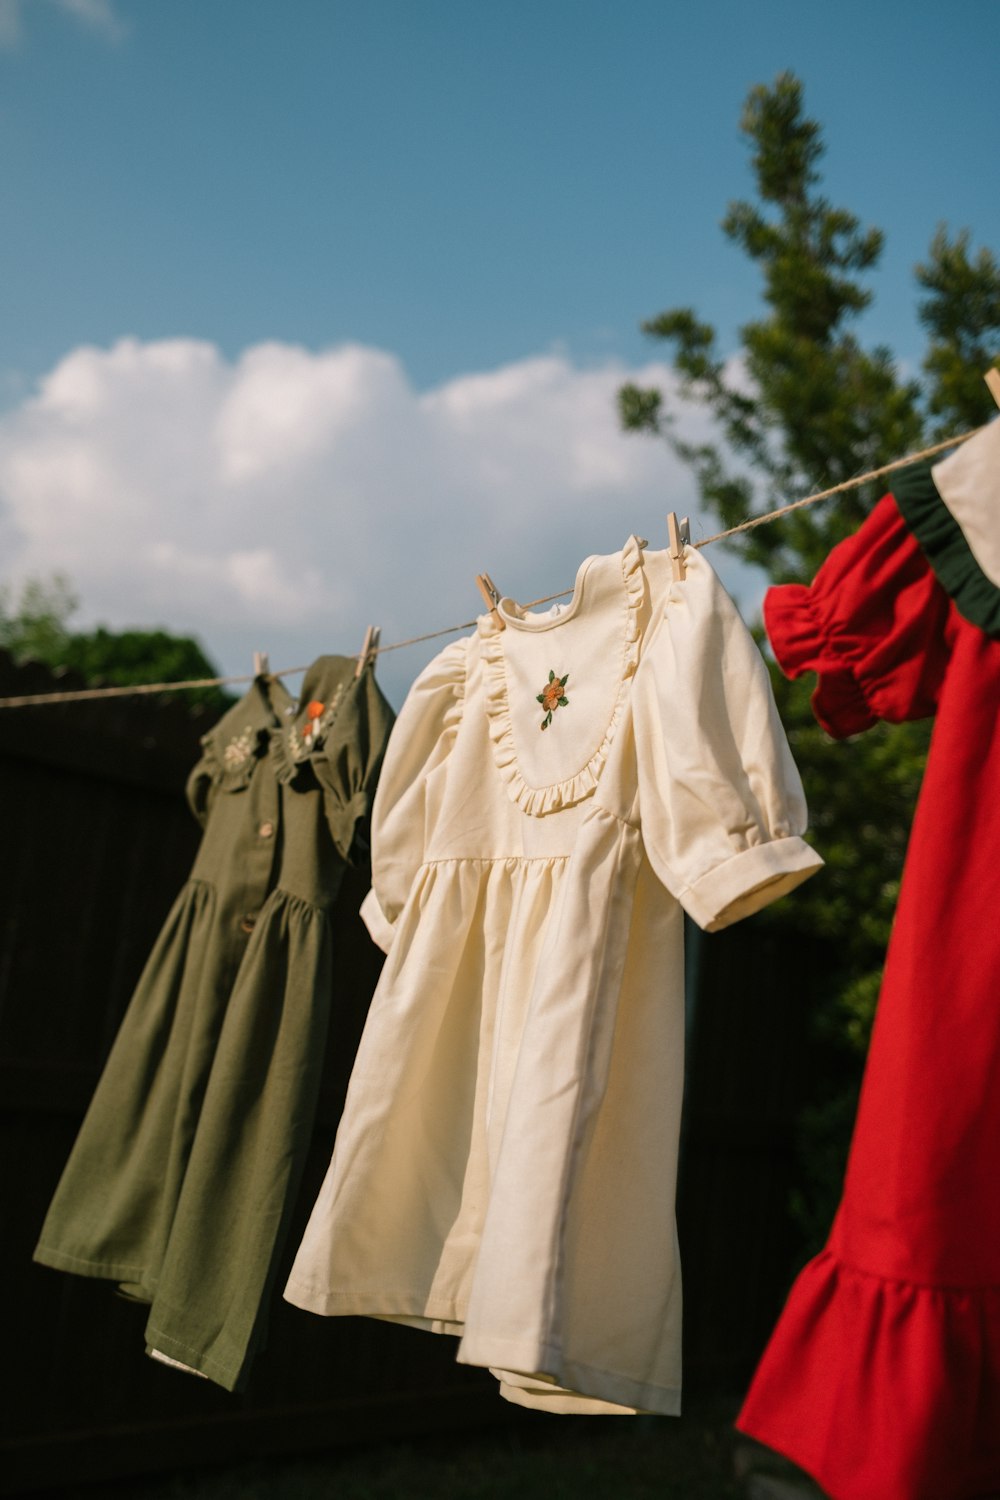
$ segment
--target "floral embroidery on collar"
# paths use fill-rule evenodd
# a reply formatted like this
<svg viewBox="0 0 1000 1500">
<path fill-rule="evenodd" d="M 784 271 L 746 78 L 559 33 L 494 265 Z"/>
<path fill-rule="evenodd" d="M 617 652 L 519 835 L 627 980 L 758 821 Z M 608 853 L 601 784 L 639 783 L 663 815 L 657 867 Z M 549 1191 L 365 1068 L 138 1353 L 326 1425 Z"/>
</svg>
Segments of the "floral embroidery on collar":
<svg viewBox="0 0 1000 1500">
<path fill-rule="evenodd" d="M 307 705 L 307 721 L 302 732 L 302 737 L 307 746 L 311 746 L 312 740 L 319 737 L 319 723 L 324 713 L 326 706 L 322 701 L 314 700 Z"/>
<path fill-rule="evenodd" d="M 230 772 L 238 770 L 249 760 L 252 754 L 256 738 L 256 732 L 252 725 L 247 725 L 241 734 L 234 736 L 226 746 L 223 752 L 222 758 L 224 769 Z"/>
<path fill-rule="evenodd" d="M 312 751 L 318 748 L 334 720 L 338 706 L 344 690 L 344 684 L 340 683 L 329 701 L 325 703 L 319 700 L 310 701 L 305 711 L 305 722 L 300 731 L 298 725 L 294 724 L 288 729 L 288 744 L 295 762 L 303 761 Z"/>
<path fill-rule="evenodd" d="M 552 723 L 554 712 L 558 707 L 567 706 L 569 701 L 564 691 L 569 676 L 568 672 L 560 678 L 556 676 L 554 672 L 550 670 L 548 683 L 541 693 L 537 695 L 537 700 L 546 712 L 540 726 L 541 730 L 545 731 Z"/>
</svg>

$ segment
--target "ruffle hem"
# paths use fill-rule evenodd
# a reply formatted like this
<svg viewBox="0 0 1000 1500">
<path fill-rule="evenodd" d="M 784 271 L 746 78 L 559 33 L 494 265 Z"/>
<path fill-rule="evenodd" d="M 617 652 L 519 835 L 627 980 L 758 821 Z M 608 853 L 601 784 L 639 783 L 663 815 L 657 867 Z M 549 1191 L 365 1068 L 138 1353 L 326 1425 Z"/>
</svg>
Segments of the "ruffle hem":
<svg viewBox="0 0 1000 1500">
<path fill-rule="evenodd" d="M 849 1266 L 827 1248 L 800 1273 L 735 1424 L 746 1435 L 782 1453 L 813 1475 L 834 1500 L 985 1500 L 1000 1493 L 1000 1287 L 942 1288 L 893 1280 Z"/>
</svg>

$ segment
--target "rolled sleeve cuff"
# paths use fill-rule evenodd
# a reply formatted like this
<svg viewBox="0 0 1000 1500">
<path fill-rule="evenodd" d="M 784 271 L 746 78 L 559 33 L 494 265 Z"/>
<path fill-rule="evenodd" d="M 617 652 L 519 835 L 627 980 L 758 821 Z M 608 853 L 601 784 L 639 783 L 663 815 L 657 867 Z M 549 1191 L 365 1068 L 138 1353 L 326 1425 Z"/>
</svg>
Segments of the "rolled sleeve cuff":
<svg viewBox="0 0 1000 1500">
<path fill-rule="evenodd" d="M 803 839 L 793 835 L 748 848 L 708 872 L 681 891 L 679 896 L 682 906 L 700 927 L 709 932 L 718 930 L 757 911 L 792 890 L 822 867 L 824 861 Z"/>
<path fill-rule="evenodd" d="M 371 888 L 361 905 L 360 914 L 375 944 L 388 955 L 393 942 L 395 933 L 394 927 L 385 916 L 378 901 L 375 890 Z"/>
</svg>

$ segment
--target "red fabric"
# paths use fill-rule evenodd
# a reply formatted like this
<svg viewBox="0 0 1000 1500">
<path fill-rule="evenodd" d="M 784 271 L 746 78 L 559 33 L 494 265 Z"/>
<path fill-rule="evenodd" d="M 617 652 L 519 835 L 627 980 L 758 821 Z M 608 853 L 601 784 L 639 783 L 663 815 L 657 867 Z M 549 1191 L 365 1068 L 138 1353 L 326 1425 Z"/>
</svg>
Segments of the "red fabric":
<svg viewBox="0 0 1000 1500">
<path fill-rule="evenodd" d="M 768 592 L 764 618 L 778 661 L 789 676 L 816 669 L 815 711 L 830 733 L 840 737 L 876 723 L 938 715 L 910 842 L 841 1202 L 827 1248 L 800 1273 L 757 1371 L 736 1425 L 809 1470 L 836 1500 L 980 1500 L 1000 1493 L 1000 910 L 1000 643 L 957 614 L 888 495 L 856 535 L 835 549 L 809 589 L 790 585 Z"/>
</svg>

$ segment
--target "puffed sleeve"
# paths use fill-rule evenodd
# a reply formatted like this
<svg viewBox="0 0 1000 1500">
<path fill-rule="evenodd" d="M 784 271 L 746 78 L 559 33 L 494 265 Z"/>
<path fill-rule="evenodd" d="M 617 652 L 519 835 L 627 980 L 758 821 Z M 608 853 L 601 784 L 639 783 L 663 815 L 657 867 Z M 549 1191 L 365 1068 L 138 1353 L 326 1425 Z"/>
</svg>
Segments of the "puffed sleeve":
<svg viewBox="0 0 1000 1500">
<path fill-rule="evenodd" d="M 949 655 L 945 625 L 949 610 L 949 601 L 891 494 L 881 500 L 859 530 L 834 548 L 809 587 L 792 583 L 771 588 L 764 599 L 764 622 L 776 659 L 785 675 L 794 678 L 811 669 L 819 675 L 811 703 L 818 722 L 836 739 L 866 730 L 881 719 L 896 723 L 934 714 Z"/>
<path fill-rule="evenodd" d="M 218 770 L 211 753 L 211 747 L 207 736 L 202 742 L 203 754 L 191 771 L 187 779 L 185 793 L 189 808 L 203 829 L 207 824 L 218 781 Z"/>
<path fill-rule="evenodd" d="M 186 785 L 186 796 L 190 809 L 202 827 L 206 826 L 219 792 L 238 793 L 245 790 L 259 761 L 267 752 L 269 727 L 276 718 L 262 679 L 258 679 L 246 693 L 201 740 L 202 755 L 189 774 Z"/>
<path fill-rule="evenodd" d="M 633 718 L 640 826 L 646 853 L 657 876 L 699 926 L 712 932 L 750 914 L 794 888 L 821 867 L 823 861 L 802 838 L 808 816 L 802 786 L 777 713 L 766 667 L 738 611 L 703 555 L 688 548 L 686 579 L 673 583 L 641 659 L 633 687 Z"/>
<path fill-rule="evenodd" d="M 367 864 L 369 854 L 369 821 L 372 801 L 395 715 L 376 680 L 373 669 L 369 665 L 358 680 L 350 682 L 350 697 L 337 717 L 331 733 L 320 750 L 311 757 L 313 771 L 323 791 L 326 820 L 335 846 L 345 861 L 357 865 Z"/>
<path fill-rule="evenodd" d="M 388 953 L 394 936 L 394 925 L 407 899 L 414 878 L 423 861 L 428 818 L 436 781 L 451 749 L 461 721 L 465 679 L 467 639 L 451 643 L 423 671 L 412 686 L 390 736 L 375 798 L 372 816 L 372 887 L 360 910 L 375 944 Z"/>
</svg>

